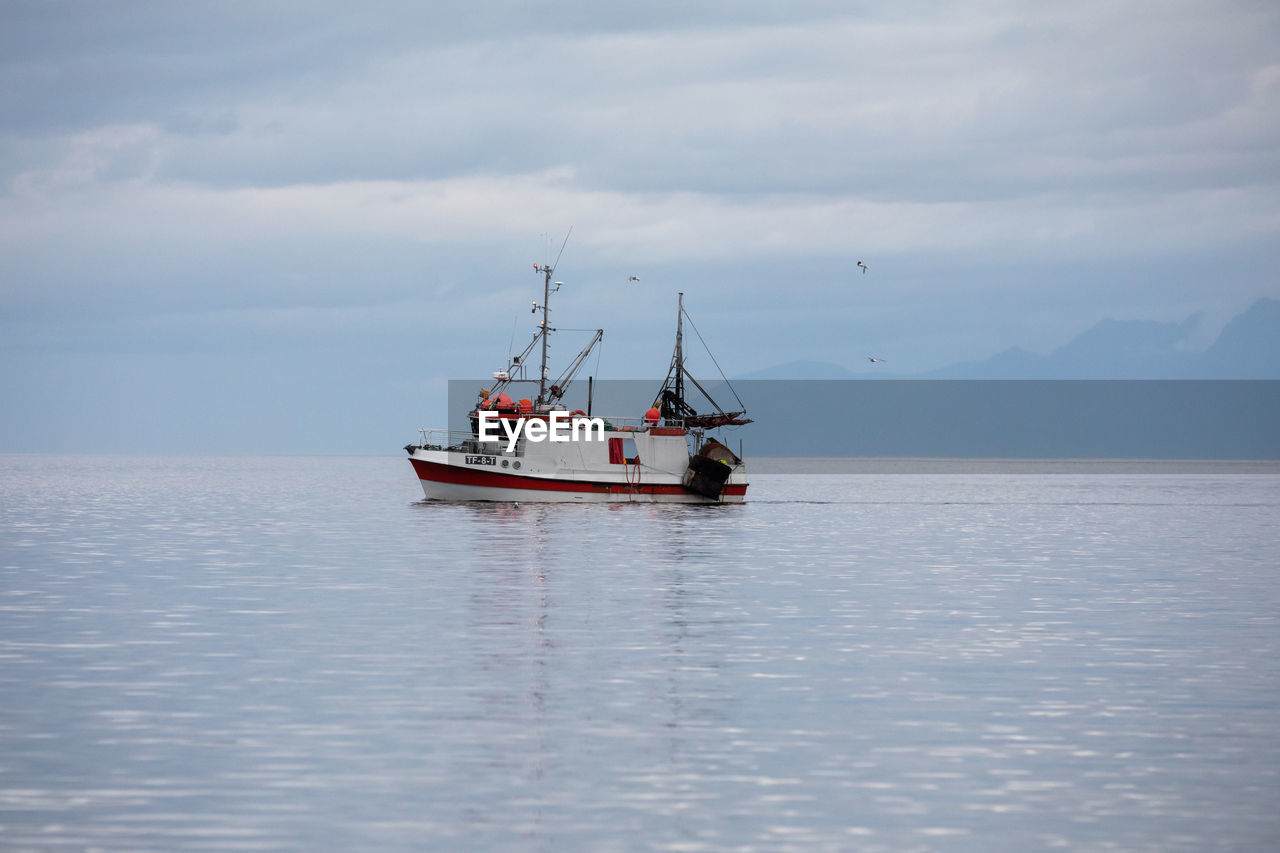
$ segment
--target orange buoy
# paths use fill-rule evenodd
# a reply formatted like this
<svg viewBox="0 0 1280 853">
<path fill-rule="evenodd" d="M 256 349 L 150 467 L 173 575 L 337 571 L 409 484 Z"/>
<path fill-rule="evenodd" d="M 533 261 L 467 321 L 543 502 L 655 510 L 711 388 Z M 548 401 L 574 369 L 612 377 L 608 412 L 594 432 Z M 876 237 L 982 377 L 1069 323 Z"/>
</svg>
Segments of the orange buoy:
<svg viewBox="0 0 1280 853">
<path fill-rule="evenodd" d="M 512 402 L 510 396 L 504 392 L 498 395 L 497 400 L 498 407 L 509 407 Z"/>
<path fill-rule="evenodd" d="M 519 405 L 521 412 L 528 413 L 532 411 L 533 405 L 531 400 L 527 398 L 524 398 L 519 401 Z"/>
<path fill-rule="evenodd" d="M 651 424 L 656 424 L 660 417 L 660 413 L 659 409 L 655 407 L 651 407 L 645 414 L 644 419 Z"/>
</svg>

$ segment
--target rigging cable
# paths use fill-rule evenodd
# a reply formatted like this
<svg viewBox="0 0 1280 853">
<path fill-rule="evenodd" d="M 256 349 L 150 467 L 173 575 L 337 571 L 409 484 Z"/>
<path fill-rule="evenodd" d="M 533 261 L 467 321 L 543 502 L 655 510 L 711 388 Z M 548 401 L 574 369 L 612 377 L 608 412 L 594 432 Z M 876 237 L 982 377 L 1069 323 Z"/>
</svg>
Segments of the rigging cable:
<svg viewBox="0 0 1280 853">
<path fill-rule="evenodd" d="M 562 244 L 560 251 L 557 256 L 555 263 L 552 264 L 552 269 L 553 273 L 558 267 L 559 262 L 574 227 L 571 225 Z"/>
<path fill-rule="evenodd" d="M 736 392 L 716 360 L 713 354 L 698 331 L 689 314 L 685 310 L 684 315 L 695 332 L 720 374 L 726 385 L 734 395 L 740 407 L 746 408 L 736 393 Z"/>
</svg>

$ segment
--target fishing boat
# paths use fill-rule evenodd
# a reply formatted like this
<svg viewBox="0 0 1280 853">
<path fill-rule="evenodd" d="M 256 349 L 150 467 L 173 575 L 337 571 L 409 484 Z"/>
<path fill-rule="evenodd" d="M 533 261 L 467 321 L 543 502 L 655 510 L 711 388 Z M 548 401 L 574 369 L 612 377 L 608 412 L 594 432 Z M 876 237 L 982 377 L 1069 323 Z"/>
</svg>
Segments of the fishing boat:
<svg viewBox="0 0 1280 853">
<path fill-rule="evenodd" d="M 585 410 L 569 410 L 563 401 L 571 382 L 603 335 L 601 328 L 557 379 L 550 381 L 547 359 L 549 337 L 553 332 L 549 303 L 563 283 L 553 281 L 555 265 L 533 265 L 544 281 L 543 303 L 533 302 L 533 313 L 543 313 L 530 344 L 493 375 L 493 387 L 481 388 L 474 408 L 468 413 L 469 430 L 421 429 L 418 442 L 404 447 L 428 501 L 638 502 L 716 504 L 743 503 L 748 485 L 744 460 L 708 432 L 751 422 L 742 403 L 732 412 L 721 408 L 685 366 L 683 292 L 678 297 L 675 347 L 668 374 L 651 405 L 641 417 L 593 417 L 590 389 Z M 701 413 L 686 396 L 686 380 L 707 399 Z M 528 358 L 540 347 L 541 359 L 534 379 L 528 377 Z M 517 393 L 522 385 L 528 386 L 528 396 Z"/>
</svg>

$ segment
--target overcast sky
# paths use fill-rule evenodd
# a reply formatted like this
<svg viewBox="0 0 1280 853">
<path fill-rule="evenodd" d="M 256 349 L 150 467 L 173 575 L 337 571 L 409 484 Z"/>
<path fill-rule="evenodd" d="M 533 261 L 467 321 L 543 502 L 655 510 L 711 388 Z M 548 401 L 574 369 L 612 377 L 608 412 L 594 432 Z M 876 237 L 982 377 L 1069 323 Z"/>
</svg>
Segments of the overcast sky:
<svg viewBox="0 0 1280 853">
<path fill-rule="evenodd" d="M 1200 311 L 1205 344 L 1228 317 L 1280 287 L 1280 9 L 1272 2 L 697 3 L 4 2 L 0 13 L 0 451 L 393 451 L 422 426 L 444 423 L 444 380 L 490 372 L 533 333 L 529 302 L 541 294 L 532 263 L 552 259 L 573 227 L 558 273 L 557 327 L 607 329 L 597 371 L 608 378 L 659 377 L 666 372 L 677 290 L 730 375 L 803 358 L 861 367 L 872 353 L 908 373 L 1017 347 L 1046 352 L 1104 318 L 1178 320 Z M 553 354 L 569 358 L 582 341 L 565 331 Z"/>
</svg>

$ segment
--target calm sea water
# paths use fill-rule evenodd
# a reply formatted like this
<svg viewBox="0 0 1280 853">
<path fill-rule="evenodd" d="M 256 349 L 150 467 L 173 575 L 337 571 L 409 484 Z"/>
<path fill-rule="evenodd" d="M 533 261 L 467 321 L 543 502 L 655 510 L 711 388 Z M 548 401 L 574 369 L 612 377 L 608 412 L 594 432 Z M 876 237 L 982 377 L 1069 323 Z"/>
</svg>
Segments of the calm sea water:
<svg viewBox="0 0 1280 853">
<path fill-rule="evenodd" d="M 861 473 L 756 475 L 746 507 L 426 505 L 403 458 L 0 456 L 0 848 L 14 850 L 1040 850 L 1268 850 L 1280 846 L 1280 471 L 1274 465 L 868 465 Z"/>
</svg>

